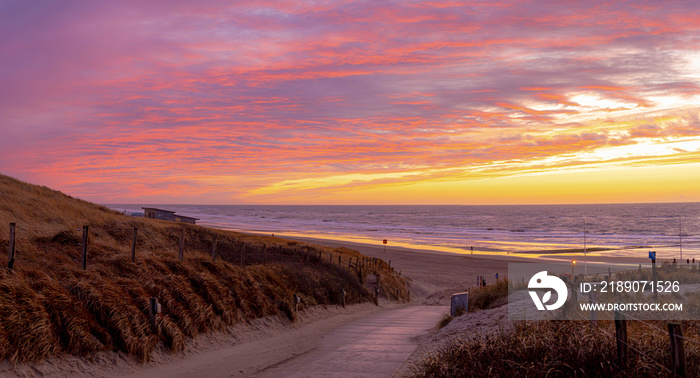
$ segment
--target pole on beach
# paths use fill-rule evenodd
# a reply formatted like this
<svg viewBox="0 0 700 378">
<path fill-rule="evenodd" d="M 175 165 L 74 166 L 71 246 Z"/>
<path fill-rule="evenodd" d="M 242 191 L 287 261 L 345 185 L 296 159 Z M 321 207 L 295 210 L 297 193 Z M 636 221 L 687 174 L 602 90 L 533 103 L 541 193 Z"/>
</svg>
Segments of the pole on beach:
<svg viewBox="0 0 700 378">
<path fill-rule="evenodd" d="M 681 262 L 683 260 L 682 249 L 682 225 L 681 216 L 679 214 L 679 238 L 680 254 L 680 258 Z"/>
<path fill-rule="evenodd" d="M 583 220 L 584 224 L 584 231 L 583 235 L 584 243 L 584 275 L 587 275 L 587 249 L 586 236 L 587 230 L 586 223 L 586 219 L 584 216 Z"/>
<path fill-rule="evenodd" d="M 15 232 L 16 224 L 14 223 L 10 223 L 10 233 L 9 248 L 8 255 L 9 253 L 8 264 L 8 269 L 12 270 L 14 265 L 15 257 Z"/>
<path fill-rule="evenodd" d="M 653 278 L 652 290 L 654 293 L 654 299 L 658 299 L 658 293 L 656 289 L 656 283 L 658 278 L 657 275 L 656 262 L 656 258 L 652 259 L 652 280 Z M 654 251 L 654 255 L 655 257 L 655 253 Z"/>
</svg>

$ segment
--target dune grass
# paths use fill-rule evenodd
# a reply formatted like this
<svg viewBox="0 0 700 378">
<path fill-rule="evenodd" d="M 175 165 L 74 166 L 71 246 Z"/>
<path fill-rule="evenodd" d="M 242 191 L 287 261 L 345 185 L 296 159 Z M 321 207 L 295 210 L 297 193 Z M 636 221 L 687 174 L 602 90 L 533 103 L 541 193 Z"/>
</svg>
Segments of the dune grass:
<svg viewBox="0 0 700 378">
<path fill-rule="evenodd" d="M 315 246 L 267 236 L 250 235 L 184 224 L 129 217 L 107 208 L 67 196 L 52 189 L 31 185 L 0 174 L 0 248 L 6 253 L 9 242 L 9 223 L 16 223 L 16 261 L 14 270 L 7 269 L 5 259 L 0 270 L 0 360 L 7 359 L 14 363 L 63 354 L 86 355 L 99 351 L 121 351 L 134 356 L 141 361 L 147 360 L 158 344 L 162 343 L 175 353 L 184 349 L 188 337 L 266 316 L 280 315 L 295 320 L 293 294 L 299 294 L 302 307 L 339 304 L 342 290 L 347 292 L 346 303 L 358 303 L 372 300 L 372 294 L 361 283 L 367 275 L 374 274 L 389 299 L 407 301 L 407 283 L 395 272 L 386 268 L 366 267 L 359 273 L 347 267 L 351 257 L 355 261 L 363 256 L 356 251 Z M 90 234 L 87 270 L 80 269 L 82 225 L 90 225 Z M 148 303 L 150 297 L 158 297 L 163 309 L 154 328 L 149 320 Z M 138 228 L 137 260 L 131 261 L 131 245 L 134 226 Z M 177 259 L 180 235 L 186 236 L 185 261 Z M 240 246 L 246 242 L 249 256 L 245 265 L 240 264 Z M 210 253 L 213 240 L 217 240 L 219 256 L 213 262 Z M 320 252 L 325 256 L 334 255 L 334 261 L 313 259 Z M 282 261 L 273 257 L 284 251 Z"/>
<path fill-rule="evenodd" d="M 667 376 L 671 360 L 668 334 L 665 330 L 668 322 L 655 320 L 644 322 L 628 320 L 628 341 L 630 345 L 630 356 L 629 367 L 624 368 L 618 364 L 614 322 L 608 320 L 598 321 L 598 328 L 592 327 L 589 321 L 548 320 L 544 321 L 515 322 L 513 330 L 490 336 L 470 335 L 464 338 L 454 340 L 423 360 L 412 372 L 415 377 L 600 377 L 618 376 L 631 377 Z M 471 291 L 469 306 L 470 312 L 504 305 L 507 301 L 508 281 L 503 280 L 494 284 Z M 685 354 L 688 372 L 688 376 L 700 376 L 700 321 L 676 321 L 682 325 L 684 335 L 689 341 L 685 342 Z M 676 279 L 692 274 L 688 279 L 695 279 L 698 270 L 677 271 L 672 267 L 664 266 L 664 271 L 659 274 Z M 446 314 L 438 323 L 437 328 L 445 327 L 453 318 Z M 699 300 L 690 300 L 689 306 L 698 306 Z"/>
<path fill-rule="evenodd" d="M 482 287 L 473 289 L 470 291 L 468 308 L 470 313 L 471 312 L 483 309 L 487 309 L 500 306 L 507 303 L 508 291 L 508 279 L 501 279 L 495 283 Z"/>
<path fill-rule="evenodd" d="M 614 323 L 610 321 L 599 321 L 600 329 L 591 328 L 588 321 L 533 321 L 516 323 L 513 332 L 502 332 L 494 336 L 486 337 L 476 336 L 470 339 L 456 340 L 423 360 L 422 364 L 413 372 L 415 377 L 615 377 L 633 377 L 667 376 L 670 363 L 668 336 L 639 322 L 630 321 L 628 327 L 629 342 L 637 351 L 630 349 L 629 367 L 623 368 L 616 362 L 617 356 Z M 700 349 L 696 343 L 685 343 L 688 376 L 700 376 Z M 697 338 L 697 325 L 689 323 L 683 325 L 687 337 Z"/>
</svg>

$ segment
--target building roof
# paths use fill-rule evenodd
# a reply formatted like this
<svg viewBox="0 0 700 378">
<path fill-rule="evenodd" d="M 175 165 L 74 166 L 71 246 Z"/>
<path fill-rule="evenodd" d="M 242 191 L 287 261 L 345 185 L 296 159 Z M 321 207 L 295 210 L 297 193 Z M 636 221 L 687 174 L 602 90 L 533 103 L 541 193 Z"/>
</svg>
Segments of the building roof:
<svg viewBox="0 0 700 378">
<path fill-rule="evenodd" d="M 195 220 L 200 220 L 200 218 L 196 218 L 188 216 L 180 215 L 176 215 L 178 214 L 174 215 L 179 218 L 185 218 Z"/>
<path fill-rule="evenodd" d="M 164 212 L 175 214 L 175 211 L 166 210 L 150 207 L 142 207 L 142 209 L 147 210 L 154 210 Z"/>
</svg>

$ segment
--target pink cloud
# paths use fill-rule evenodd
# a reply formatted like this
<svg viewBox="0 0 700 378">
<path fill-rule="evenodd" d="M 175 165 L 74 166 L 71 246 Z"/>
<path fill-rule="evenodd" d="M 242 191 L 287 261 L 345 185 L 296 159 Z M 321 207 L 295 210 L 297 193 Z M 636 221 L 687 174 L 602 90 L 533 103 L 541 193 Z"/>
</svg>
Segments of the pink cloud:
<svg viewBox="0 0 700 378">
<path fill-rule="evenodd" d="M 179 187 L 167 189 L 204 198 L 208 189 L 200 188 L 202 181 L 218 174 L 236 175 L 257 183 L 279 176 L 303 176 L 320 172 L 398 172 L 416 167 L 457 167 L 472 163 L 551 156 L 557 153 L 572 153 L 609 144 L 631 143 L 639 136 L 700 135 L 692 121 L 662 126 L 649 119 L 649 128 L 639 127 L 588 135 L 580 132 L 581 124 L 575 117 L 592 111 L 574 100 L 572 93 L 593 93 L 603 98 L 633 103 L 652 112 L 657 111 L 655 98 L 667 96 L 691 99 L 699 93 L 700 83 L 679 68 L 680 57 L 698 46 L 699 19 L 693 15 L 693 2 L 618 2 L 419 2 L 415 3 L 357 2 L 308 3 L 293 1 L 233 2 L 134 2 L 81 4 L 69 1 L 60 5 L 15 2 L 0 9 L 0 111 L 3 115 L 0 166 L 2 172 L 71 188 L 72 193 L 98 196 L 105 189 L 111 197 L 148 196 L 148 189 L 133 184 L 150 177 L 162 187 L 171 179 Z M 687 120 L 688 108 L 663 109 L 674 117 Z M 569 129 L 552 138 L 545 133 L 550 128 Z M 498 139 L 511 141 L 504 145 L 488 145 Z M 630 139 L 619 140 L 620 132 L 626 130 Z"/>
</svg>

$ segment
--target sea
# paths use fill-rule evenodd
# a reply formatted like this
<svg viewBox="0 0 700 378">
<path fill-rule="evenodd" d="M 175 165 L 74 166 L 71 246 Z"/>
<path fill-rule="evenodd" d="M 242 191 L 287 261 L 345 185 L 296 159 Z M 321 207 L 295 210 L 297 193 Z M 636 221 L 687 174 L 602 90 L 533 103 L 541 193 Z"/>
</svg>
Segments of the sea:
<svg viewBox="0 0 700 378">
<path fill-rule="evenodd" d="M 700 258 L 700 203 L 649 203 L 643 204 L 555 205 L 486 205 L 482 206 L 414 205 L 359 206 L 329 205 L 195 205 L 111 204 L 106 206 L 127 213 L 143 213 L 143 205 L 175 211 L 179 214 L 199 218 L 198 224 L 208 227 L 282 236 L 301 236 L 352 241 L 389 246 L 402 246 L 459 253 L 535 255 L 578 251 L 614 256 L 647 257 L 649 251 L 656 251 L 658 259 L 685 258 Z"/>
</svg>

